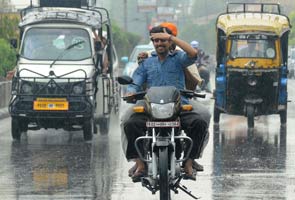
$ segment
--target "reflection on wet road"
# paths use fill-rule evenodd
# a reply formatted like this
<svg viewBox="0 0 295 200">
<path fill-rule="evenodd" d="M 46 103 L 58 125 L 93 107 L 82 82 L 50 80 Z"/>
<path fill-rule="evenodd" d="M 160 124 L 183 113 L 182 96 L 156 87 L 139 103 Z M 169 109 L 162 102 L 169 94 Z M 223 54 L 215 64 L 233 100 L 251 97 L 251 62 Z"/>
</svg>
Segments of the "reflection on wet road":
<svg viewBox="0 0 295 200">
<path fill-rule="evenodd" d="M 116 169 L 119 162 L 118 157 L 120 153 L 120 137 L 114 137 L 111 141 L 108 135 L 100 135 L 91 143 L 87 143 L 83 142 L 83 135 L 79 132 L 68 133 L 63 131 L 50 130 L 46 131 L 42 130 L 37 132 L 29 132 L 22 136 L 21 142 L 12 142 L 8 131 L 3 141 L 1 137 L 1 149 L 0 156 L 3 166 L 0 170 L 0 189 L 1 199 L 99 199 L 106 200 L 111 198 L 112 183 L 116 173 Z M 4 121 L 9 124 L 9 118 Z M 119 134 L 116 132 L 112 137 Z"/>
<path fill-rule="evenodd" d="M 238 126 L 236 120 L 229 120 L 228 123 L 234 123 L 232 131 L 221 130 L 220 127 L 214 127 L 213 168 L 213 199 L 291 199 L 291 193 L 288 194 L 287 188 L 289 179 L 285 169 L 293 166 L 286 166 L 286 137 L 287 131 L 286 127 L 280 127 L 268 130 L 263 130 L 263 127 L 269 126 L 263 118 L 258 121 L 264 124 L 260 126 L 259 125 L 253 130 L 248 130 L 244 127 Z M 295 188 L 293 182 L 293 193 Z"/>
<path fill-rule="evenodd" d="M 153 195 L 139 183 L 134 184 L 127 175 L 127 171 L 133 164 L 126 161 L 121 149 L 119 123 L 117 119 L 113 120 L 109 135 L 96 135 L 91 143 L 85 143 L 81 132 L 68 132 L 60 130 L 51 130 L 31 131 L 23 135 L 20 143 L 12 142 L 10 134 L 10 119 L 0 120 L 0 158 L 1 162 L 0 175 L 0 199 L 23 199 L 27 200 L 52 199 L 87 199 L 110 200 L 158 200 L 158 193 Z M 205 200 L 239 200 L 266 199 L 295 200 L 295 137 L 294 133 L 295 125 L 295 102 L 289 104 L 288 123 L 287 127 L 280 127 L 279 119 L 277 115 L 256 118 L 255 129 L 248 131 L 246 118 L 236 116 L 222 115 L 219 127 L 211 124 L 209 144 L 199 162 L 204 165 L 205 171 L 198 174 L 197 182 L 187 181 L 182 181 L 195 195 Z M 181 191 L 173 196 L 173 200 L 191 199 Z M 206 102 L 212 111 L 213 101 Z M 293 91 L 288 95 L 295 95 Z"/>
</svg>

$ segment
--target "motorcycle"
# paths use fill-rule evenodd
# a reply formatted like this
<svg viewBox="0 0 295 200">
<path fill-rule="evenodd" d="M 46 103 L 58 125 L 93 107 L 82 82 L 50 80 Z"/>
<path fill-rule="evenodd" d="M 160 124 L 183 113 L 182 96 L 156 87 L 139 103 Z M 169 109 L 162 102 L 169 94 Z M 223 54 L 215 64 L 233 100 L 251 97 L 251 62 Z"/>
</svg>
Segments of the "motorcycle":
<svg viewBox="0 0 295 200">
<path fill-rule="evenodd" d="M 209 64 L 209 55 L 206 55 L 203 53 L 196 63 L 200 76 L 204 81 L 200 88 L 202 92 L 203 90 L 205 91 L 211 93 L 210 73 L 210 70 L 209 70 L 207 65 Z"/>
<path fill-rule="evenodd" d="M 147 91 L 139 92 L 123 98 L 124 101 L 135 104 L 137 101 L 142 100 L 143 104 L 137 104 L 133 107 L 133 111 L 137 113 L 144 113 L 149 116 L 149 120 L 146 123 L 147 130 L 144 136 L 138 137 L 134 144 L 140 158 L 147 165 L 147 175 L 141 178 L 141 184 L 154 194 L 159 191 L 160 200 L 171 200 L 171 190 L 177 194 L 179 189 L 186 193 L 194 199 L 199 199 L 190 192 L 188 188 L 181 184 L 180 181 L 186 177 L 181 164 L 187 160 L 193 146 L 193 142 L 191 138 L 186 136 L 182 130 L 180 122 L 180 112 L 188 112 L 192 111 L 192 105 L 181 105 L 181 96 L 189 98 L 197 98 L 195 97 L 205 98 L 205 94 L 199 94 L 190 90 L 179 90 L 172 86 L 162 86 L 160 87 L 150 87 Z M 125 76 L 117 77 L 119 84 L 123 85 L 134 84 L 132 78 Z"/>
</svg>

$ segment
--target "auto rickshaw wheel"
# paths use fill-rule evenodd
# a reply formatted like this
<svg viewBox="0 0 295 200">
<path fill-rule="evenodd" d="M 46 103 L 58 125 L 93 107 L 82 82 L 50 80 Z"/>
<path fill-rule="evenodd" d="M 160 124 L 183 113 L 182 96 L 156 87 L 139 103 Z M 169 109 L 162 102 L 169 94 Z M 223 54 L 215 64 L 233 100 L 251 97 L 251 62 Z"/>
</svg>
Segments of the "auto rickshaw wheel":
<svg viewBox="0 0 295 200">
<path fill-rule="evenodd" d="M 248 105 L 247 108 L 247 116 L 248 128 L 253 128 L 254 126 L 254 106 L 252 105 Z"/>
<path fill-rule="evenodd" d="M 218 107 L 217 109 L 215 105 L 214 107 L 214 114 L 213 112 L 214 123 L 219 123 L 220 119 L 220 113 L 221 113 L 218 109 Z"/>
<path fill-rule="evenodd" d="M 282 125 L 286 124 L 287 120 L 287 110 L 284 110 L 279 112 L 280 116 L 280 120 L 281 124 Z"/>
<path fill-rule="evenodd" d="M 104 135 L 108 134 L 110 126 L 110 117 L 105 116 L 105 117 L 100 118 L 99 121 L 99 130 L 102 135 Z"/>
<path fill-rule="evenodd" d="M 288 78 L 294 78 L 295 77 L 295 73 L 294 70 L 290 70 L 289 73 Z"/>
</svg>

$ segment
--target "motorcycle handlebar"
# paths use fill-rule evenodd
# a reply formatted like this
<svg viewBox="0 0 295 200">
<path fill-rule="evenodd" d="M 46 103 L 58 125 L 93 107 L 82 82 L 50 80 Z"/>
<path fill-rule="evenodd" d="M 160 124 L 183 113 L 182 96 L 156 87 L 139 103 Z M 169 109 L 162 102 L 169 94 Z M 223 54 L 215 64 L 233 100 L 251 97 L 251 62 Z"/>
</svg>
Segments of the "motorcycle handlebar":
<svg viewBox="0 0 295 200">
<path fill-rule="evenodd" d="M 195 93 L 197 92 L 190 90 L 180 90 L 180 93 L 184 96 L 188 98 L 198 97 L 199 98 L 205 98 L 206 96 L 206 94 Z"/>
<path fill-rule="evenodd" d="M 128 103 L 136 103 L 137 100 L 142 100 L 144 97 L 146 93 L 147 92 L 137 92 L 137 93 L 127 96 L 123 96 L 122 99 Z"/>
<path fill-rule="evenodd" d="M 122 97 L 122 99 L 128 103 L 136 103 L 137 100 L 142 100 L 144 97 L 146 93 L 147 92 L 140 92 L 127 96 Z M 197 92 L 190 90 L 180 90 L 181 95 L 182 95 L 188 98 L 198 97 L 199 98 L 205 98 L 206 96 L 206 94 L 195 93 Z"/>
</svg>

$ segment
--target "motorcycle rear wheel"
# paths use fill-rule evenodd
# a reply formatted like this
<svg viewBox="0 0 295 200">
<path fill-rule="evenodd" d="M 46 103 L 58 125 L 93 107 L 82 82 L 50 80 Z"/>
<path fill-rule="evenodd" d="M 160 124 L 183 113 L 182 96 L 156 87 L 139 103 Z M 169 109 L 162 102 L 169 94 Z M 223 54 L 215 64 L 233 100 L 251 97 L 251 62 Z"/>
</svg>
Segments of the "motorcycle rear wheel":
<svg viewBox="0 0 295 200">
<path fill-rule="evenodd" d="M 170 200 L 171 198 L 169 182 L 169 178 L 168 161 L 169 163 L 168 154 L 168 147 L 164 147 L 159 149 L 159 178 L 160 196 L 160 200 Z"/>
</svg>

